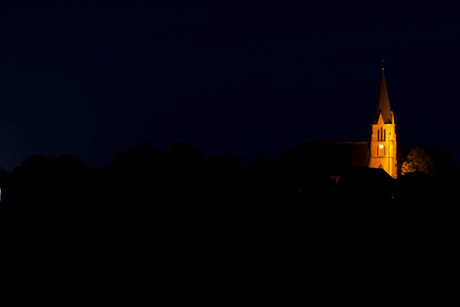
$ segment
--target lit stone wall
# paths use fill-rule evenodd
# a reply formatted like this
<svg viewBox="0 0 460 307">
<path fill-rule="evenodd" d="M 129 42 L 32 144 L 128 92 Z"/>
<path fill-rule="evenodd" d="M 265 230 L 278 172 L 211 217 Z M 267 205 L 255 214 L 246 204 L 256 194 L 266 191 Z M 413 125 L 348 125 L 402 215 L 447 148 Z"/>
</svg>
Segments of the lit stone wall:
<svg viewBox="0 0 460 307">
<path fill-rule="evenodd" d="M 397 150 L 396 145 L 396 137 L 395 130 L 394 117 L 392 113 L 392 119 L 393 124 L 384 124 L 384 122 L 381 113 L 379 117 L 378 123 L 372 125 L 372 135 L 371 139 L 370 148 L 371 158 L 369 163 L 369 167 L 374 168 L 379 168 L 380 166 L 389 174 L 394 178 L 397 179 L 397 165 L 396 154 Z"/>
</svg>

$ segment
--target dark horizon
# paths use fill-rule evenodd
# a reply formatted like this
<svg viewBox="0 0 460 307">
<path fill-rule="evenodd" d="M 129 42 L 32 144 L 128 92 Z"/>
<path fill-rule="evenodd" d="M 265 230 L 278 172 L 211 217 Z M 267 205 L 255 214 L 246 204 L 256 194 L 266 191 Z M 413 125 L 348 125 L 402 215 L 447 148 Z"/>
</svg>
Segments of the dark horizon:
<svg viewBox="0 0 460 307">
<path fill-rule="evenodd" d="M 10 171 L 33 155 L 43 155 L 50 159 L 63 155 L 78 156 L 87 166 L 98 168 L 112 164 L 116 153 L 133 149 L 142 139 L 149 140 L 159 150 L 167 152 L 173 144 L 186 142 L 206 157 L 228 154 L 239 156 L 248 167 L 258 154 L 266 154 L 274 161 L 282 149 L 295 147 L 298 142 L 368 142 L 379 88 L 381 60 L 386 59 L 385 71 L 391 107 L 395 115 L 398 152 L 433 144 L 447 149 L 456 165 L 460 166 L 460 145 L 455 141 L 459 95 L 456 86 L 459 82 L 460 25 L 454 5 L 439 3 L 434 7 L 427 1 L 400 4 L 359 2 L 352 6 L 334 1 L 316 4 L 264 2 L 198 3 L 177 2 L 160 4 L 124 3 L 120 1 L 80 1 L 77 5 L 45 1 L 22 6 L 5 3 L 0 8 L 0 32 L 3 38 L 0 96 L 3 108 L 0 117 L 2 127 L 0 167 Z"/>
</svg>

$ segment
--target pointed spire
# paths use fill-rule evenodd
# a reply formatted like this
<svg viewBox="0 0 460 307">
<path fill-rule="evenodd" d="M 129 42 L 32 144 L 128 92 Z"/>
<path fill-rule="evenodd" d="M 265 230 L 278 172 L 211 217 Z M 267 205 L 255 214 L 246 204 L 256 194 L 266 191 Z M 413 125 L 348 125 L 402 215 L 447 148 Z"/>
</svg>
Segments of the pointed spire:
<svg viewBox="0 0 460 307">
<path fill-rule="evenodd" d="M 389 99 L 386 83 L 384 72 L 384 60 L 382 60 L 382 75 L 379 93 L 377 105 L 376 110 L 374 116 L 374 124 L 378 123 L 379 115 L 382 114 L 383 120 L 385 124 L 390 123 L 392 123 L 392 117 Z"/>
</svg>

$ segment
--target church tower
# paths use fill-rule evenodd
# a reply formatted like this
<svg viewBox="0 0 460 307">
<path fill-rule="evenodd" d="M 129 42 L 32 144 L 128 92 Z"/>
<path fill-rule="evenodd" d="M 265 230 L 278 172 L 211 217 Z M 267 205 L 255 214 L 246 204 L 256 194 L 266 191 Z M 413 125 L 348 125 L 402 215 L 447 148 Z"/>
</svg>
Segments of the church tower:
<svg viewBox="0 0 460 307">
<path fill-rule="evenodd" d="M 370 156 L 369 167 L 374 168 L 382 168 L 395 179 L 397 178 L 396 139 L 394 115 L 390 108 L 389 98 L 385 78 L 383 64 L 382 66 L 382 74 L 380 88 L 377 105 L 372 126 L 372 133 L 370 145 Z"/>
</svg>

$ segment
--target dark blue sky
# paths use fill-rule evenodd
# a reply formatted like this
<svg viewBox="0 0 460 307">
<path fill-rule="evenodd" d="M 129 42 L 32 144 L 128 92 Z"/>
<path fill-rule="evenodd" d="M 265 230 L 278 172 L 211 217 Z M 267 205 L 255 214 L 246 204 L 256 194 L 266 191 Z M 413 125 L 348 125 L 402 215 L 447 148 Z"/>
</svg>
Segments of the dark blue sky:
<svg viewBox="0 0 460 307">
<path fill-rule="evenodd" d="M 381 58 L 386 60 L 386 76 L 391 106 L 395 114 L 398 150 L 433 144 L 449 149 L 456 165 L 460 165 L 460 147 L 458 140 L 460 45 L 460 11 L 452 2 L 400 1 L 323 1 L 315 5 L 302 1 L 167 1 L 162 4 L 144 4 L 151 1 L 93 1 L 60 2 L 36 1 L 25 4 L 2 2 L 0 8 L 1 61 L 0 66 L 0 167 L 11 170 L 32 155 L 39 154 L 52 158 L 66 154 L 80 157 L 87 166 L 98 167 L 111 164 L 116 153 L 131 149 L 143 139 L 151 140 L 156 148 L 166 152 L 173 143 L 187 142 L 207 156 L 227 153 L 240 156 L 248 165 L 257 154 L 264 153 L 275 159 L 281 149 L 294 147 L 298 141 L 369 141 L 381 74 Z"/>
</svg>

